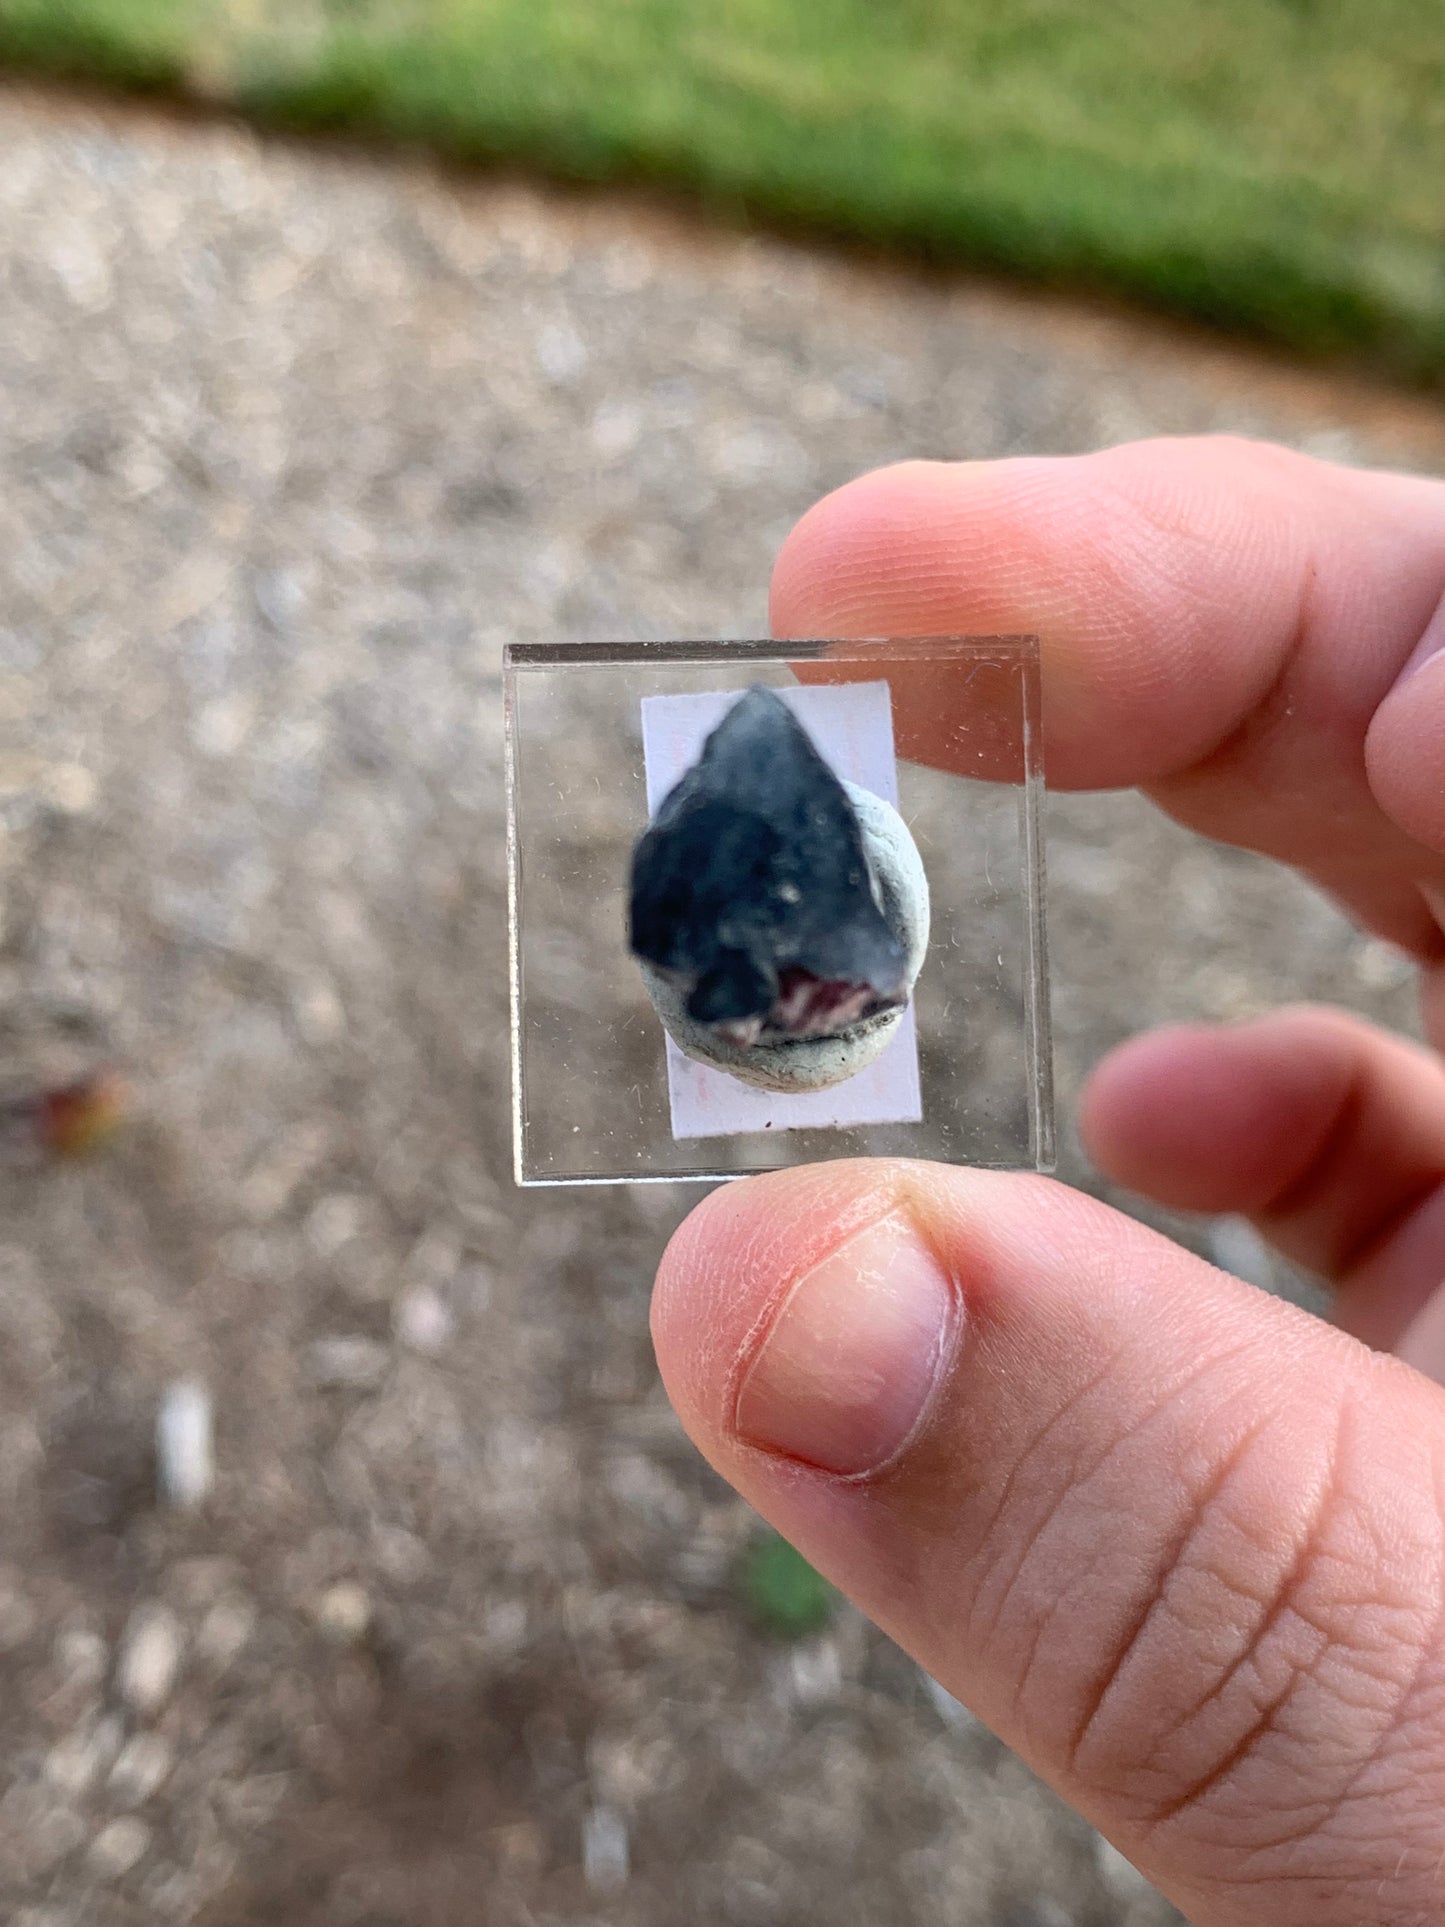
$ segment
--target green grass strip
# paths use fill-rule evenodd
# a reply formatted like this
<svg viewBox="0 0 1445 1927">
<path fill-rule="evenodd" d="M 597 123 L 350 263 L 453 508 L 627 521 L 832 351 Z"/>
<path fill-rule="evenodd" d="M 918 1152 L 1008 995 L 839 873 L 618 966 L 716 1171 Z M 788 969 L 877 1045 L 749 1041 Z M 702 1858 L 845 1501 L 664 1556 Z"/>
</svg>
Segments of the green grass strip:
<svg viewBox="0 0 1445 1927">
<path fill-rule="evenodd" d="M 1445 0 L 0 0 L 0 62 L 223 100 L 276 125 L 380 134 L 472 161 L 521 163 L 567 179 L 652 182 L 688 190 L 729 213 L 1134 297 L 1317 355 L 1347 354 L 1409 381 L 1445 384 Z"/>
</svg>

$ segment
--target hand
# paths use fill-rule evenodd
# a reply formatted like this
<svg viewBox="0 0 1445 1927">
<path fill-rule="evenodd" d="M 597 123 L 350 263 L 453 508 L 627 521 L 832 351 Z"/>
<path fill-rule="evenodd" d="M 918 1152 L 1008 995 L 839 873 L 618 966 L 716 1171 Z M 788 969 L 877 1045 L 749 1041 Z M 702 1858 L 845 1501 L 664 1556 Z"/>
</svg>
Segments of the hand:
<svg viewBox="0 0 1445 1927">
<path fill-rule="evenodd" d="M 715 1191 L 679 1230 L 662 1263 L 652 1318 L 660 1365 L 683 1424 L 713 1465 L 855 1601 L 1099 1827 L 1202 1927 L 1396 1927 L 1445 1919 L 1445 1391 L 1445 1125 L 1445 1071 L 1433 1056 L 1340 1014 L 1301 1009 L 1237 1027 L 1180 1027 L 1130 1043 L 1099 1067 L 1083 1100 L 1085 1142 L 1111 1176 L 1172 1206 L 1247 1214 L 1279 1248 L 1336 1285 L 1339 1330 L 1252 1290 L 1090 1199 L 1043 1179 L 897 1161 L 793 1169 Z M 1303 868 L 1364 924 L 1420 959 L 1428 1018 L 1445 1016 L 1445 652 L 1445 484 L 1334 468 L 1266 446 L 1213 441 L 1142 444 L 1080 459 L 896 468 L 863 479 L 815 507 L 786 543 L 773 582 L 774 625 L 780 636 L 1039 631 L 1044 638 L 1048 775 L 1056 787 L 1139 786 L 1181 822 Z"/>
</svg>

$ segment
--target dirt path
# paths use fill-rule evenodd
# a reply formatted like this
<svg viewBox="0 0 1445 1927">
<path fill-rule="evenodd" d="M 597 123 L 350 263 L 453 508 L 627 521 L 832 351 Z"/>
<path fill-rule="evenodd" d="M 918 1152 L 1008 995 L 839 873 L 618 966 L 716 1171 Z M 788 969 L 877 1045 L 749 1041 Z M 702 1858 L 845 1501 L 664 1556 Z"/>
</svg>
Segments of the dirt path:
<svg viewBox="0 0 1445 1927">
<path fill-rule="evenodd" d="M 519 1198 L 507 1175 L 498 663 L 503 639 L 759 631 L 771 554 L 794 516 L 827 487 L 890 457 L 1074 450 L 1145 431 L 1237 428 L 1356 458 L 1439 463 L 1445 416 L 1118 319 L 681 228 L 668 217 L 258 141 L 242 130 L 0 94 L 0 1018 L 8 1083 L 110 1058 L 134 1079 L 137 1117 L 111 1154 L 83 1166 L 5 1165 L 0 1190 L 0 1913 L 26 1927 L 627 1923 L 629 1927 L 971 1927 L 1142 1927 L 1169 1917 L 1021 1768 L 852 1614 L 792 1648 L 748 1622 L 733 1574 L 751 1519 L 697 1463 L 655 1386 L 645 1330 L 649 1270 L 687 1191 Z M 1061 1097 L 1102 1047 L 1154 1015 L 1237 1013 L 1307 993 L 1408 1022 L 1404 973 L 1300 888 L 1111 798 L 1055 805 L 1050 866 Z M 204 1379 L 217 1403 L 217 1484 L 196 1517 L 157 1508 L 150 1446 L 161 1389 L 183 1375 Z"/>
</svg>

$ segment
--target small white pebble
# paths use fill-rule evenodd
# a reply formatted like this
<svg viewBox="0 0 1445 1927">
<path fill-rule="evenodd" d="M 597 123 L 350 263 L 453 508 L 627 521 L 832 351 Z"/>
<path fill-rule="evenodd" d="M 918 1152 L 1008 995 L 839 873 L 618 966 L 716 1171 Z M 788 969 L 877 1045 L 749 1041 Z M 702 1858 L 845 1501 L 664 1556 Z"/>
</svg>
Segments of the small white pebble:
<svg viewBox="0 0 1445 1927">
<path fill-rule="evenodd" d="M 166 1386 L 162 1394 L 157 1417 L 156 1448 L 159 1484 L 162 1499 L 182 1509 L 195 1508 L 208 1496 L 214 1480 L 213 1411 L 209 1390 L 197 1380 L 177 1380 Z"/>
<path fill-rule="evenodd" d="M 1121 1904 L 1127 1904 L 1154 1891 L 1149 1881 L 1122 1853 L 1100 1834 L 1095 1833 L 1093 1842 L 1096 1860 L 1101 1878 L 1113 1898 Z"/>
<path fill-rule="evenodd" d="M 640 439 L 643 429 L 640 411 L 624 401 L 613 399 L 602 403 L 595 413 L 591 425 L 591 441 L 597 453 L 606 460 L 616 460 L 630 452 Z"/>
<path fill-rule="evenodd" d="M 797 1644 L 788 1656 L 792 1694 L 798 1702 L 805 1705 L 821 1703 L 835 1696 L 842 1687 L 843 1673 L 840 1653 L 836 1641 L 827 1636 Z"/>
<path fill-rule="evenodd" d="M 364 1636 L 371 1622 L 372 1604 L 364 1588 L 355 1581 L 341 1581 L 330 1586 L 316 1598 L 311 1607 L 312 1618 L 323 1633 L 338 1644 L 355 1644 Z"/>
<path fill-rule="evenodd" d="M 596 1893 L 614 1892 L 627 1883 L 630 1871 L 630 1851 L 628 1831 L 625 1821 L 615 1809 L 600 1805 L 591 1809 L 584 1819 L 582 1833 L 582 1853 L 584 1877 L 590 1890 Z"/>
<path fill-rule="evenodd" d="M 979 1723 L 973 1714 L 933 1677 L 920 1669 L 920 1675 L 933 1707 L 945 1724 L 956 1731 L 965 1732 L 977 1727 Z"/>
<path fill-rule="evenodd" d="M 321 1257 L 330 1258 L 360 1232 L 364 1222 L 364 1208 L 362 1199 L 350 1193 L 333 1193 L 319 1199 L 308 1216 L 305 1227 L 307 1238 Z"/>
<path fill-rule="evenodd" d="M 110 1790 L 123 1805 L 140 1806 L 155 1792 L 169 1775 L 173 1762 L 173 1751 L 168 1741 L 156 1732 L 144 1731 L 134 1735 L 126 1744 L 112 1766 L 108 1779 Z"/>
<path fill-rule="evenodd" d="M 314 1047 L 331 1042 L 343 1032 L 346 1020 L 344 1007 L 334 985 L 324 978 L 316 978 L 297 988 L 292 999 L 292 1011 L 303 1041 Z"/>
<path fill-rule="evenodd" d="M 1367 990 L 1382 991 L 1395 989 L 1408 982 L 1414 971 L 1414 961 L 1397 947 L 1379 939 L 1365 938 L 1357 941 L 1353 961 L 1358 979 Z"/>
<path fill-rule="evenodd" d="M 254 1631 L 256 1612 L 250 1601 L 238 1596 L 218 1600 L 206 1614 L 197 1632 L 196 1643 L 199 1654 L 214 1668 L 223 1669 L 244 1649 Z"/>
<path fill-rule="evenodd" d="M 139 1715 L 154 1713 L 168 1698 L 179 1670 L 182 1651 L 182 1630 L 175 1614 L 165 1605 L 150 1602 L 135 1609 L 122 1637 L 116 1672 L 117 1689 L 124 1703 Z"/>
<path fill-rule="evenodd" d="M 544 1863 L 546 1851 L 540 1830 L 534 1822 L 522 1821 L 510 1823 L 492 1830 L 491 1837 L 502 1865 L 517 1875 L 534 1875 Z"/>
<path fill-rule="evenodd" d="M 108 1661 L 108 1650 L 104 1639 L 94 1632 L 81 1628 L 71 1628 L 61 1633 L 55 1640 L 54 1655 L 57 1668 L 69 1685 L 95 1685 L 104 1677 Z"/>
<path fill-rule="evenodd" d="M 455 1317 L 443 1298 L 431 1287 L 423 1284 L 408 1289 L 397 1302 L 394 1315 L 394 1327 L 398 1341 L 409 1349 L 428 1356 L 436 1356 L 446 1349 L 455 1332 Z"/>
<path fill-rule="evenodd" d="M 193 742 L 200 755 L 210 760 L 222 760 L 234 755 L 244 742 L 254 723 L 253 705 L 249 698 L 239 693 L 233 693 L 218 698 L 204 705 L 194 719 L 191 732 Z"/>
<path fill-rule="evenodd" d="M 326 1389 L 346 1388 L 365 1389 L 376 1386 L 385 1374 L 389 1361 L 388 1348 L 379 1342 L 359 1334 L 340 1334 L 319 1339 L 312 1344 L 309 1355 L 312 1378 L 319 1388 Z"/>
<path fill-rule="evenodd" d="M 95 776 L 88 770 L 79 764 L 61 764 L 51 767 L 46 773 L 43 786 L 47 798 L 55 809 L 66 815 L 76 816 L 88 814 L 94 807 L 98 788 Z"/>
<path fill-rule="evenodd" d="M 1275 1267 L 1269 1248 L 1254 1226 L 1241 1216 L 1220 1216 L 1210 1220 L 1205 1234 L 1210 1260 L 1220 1269 L 1261 1289 L 1270 1290 L 1275 1283 Z"/>
<path fill-rule="evenodd" d="M 152 1830 L 141 1820 L 130 1815 L 112 1820 L 90 1843 L 87 1857 L 94 1872 L 102 1878 L 113 1879 L 121 1877 L 137 1865 L 150 1847 Z"/>
<path fill-rule="evenodd" d="M 587 346 L 572 326 L 564 322 L 549 322 L 538 333 L 535 350 L 538 363 L 547 380 L 557 385 L 571 384 L 585 370 L 589 358 Z"/>
</svg>

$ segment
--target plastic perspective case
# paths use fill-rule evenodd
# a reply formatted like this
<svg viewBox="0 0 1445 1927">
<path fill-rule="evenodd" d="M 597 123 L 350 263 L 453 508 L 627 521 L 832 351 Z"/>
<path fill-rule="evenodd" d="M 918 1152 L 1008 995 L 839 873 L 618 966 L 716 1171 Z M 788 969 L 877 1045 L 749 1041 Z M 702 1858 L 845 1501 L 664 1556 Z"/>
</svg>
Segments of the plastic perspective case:
<svg viewBox="0 0 1445 1927">
<path fill-rule="evenodd" d="M 682 642 L 513 645 L 505 656 L 514 1130 L 516 1181 L 532 1185 L 727 1179 L 775 1167 L 842 1156 L 897 1155 L 994 1167 L 1052 1169 L 1054 1136 L 1043 885 L 1038 643 L 1035 637 L 960 637 L 902 641 Z M 758 1123 L 717 1133 L 679 1109 L 679 1085 L 694 1067 L 669 1046 L 626 940 L 631 852 L 649 820 L 644 713 L 655 802 L 660 787 L 658 719 L 710 715 L 755 682 L 779 691 L 841 776 L 851 752 L 876 771 L 896 756 L 896 803 L 920 851 L 931 894 L 931 938 L 898 1051 L 917 1055 L 892 1070 L 912 1091 L 889 1121 L 790 1124 L 785 1099 Z M 836 1108 L 859 1107 L 845 1082 Z M 836 701 L 806 692 L 840 690 Z"/>
</svg>

